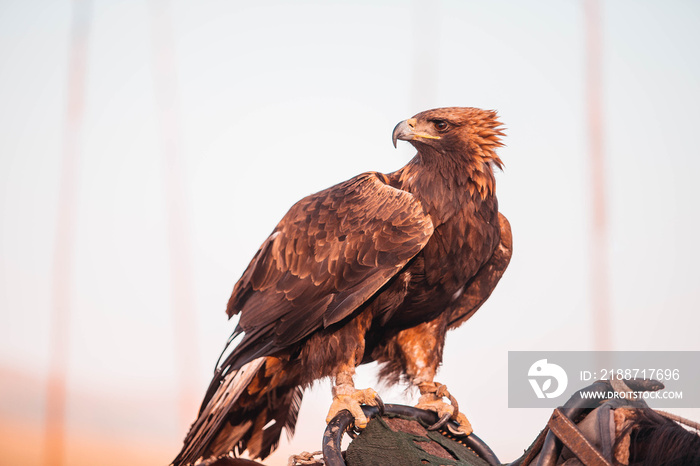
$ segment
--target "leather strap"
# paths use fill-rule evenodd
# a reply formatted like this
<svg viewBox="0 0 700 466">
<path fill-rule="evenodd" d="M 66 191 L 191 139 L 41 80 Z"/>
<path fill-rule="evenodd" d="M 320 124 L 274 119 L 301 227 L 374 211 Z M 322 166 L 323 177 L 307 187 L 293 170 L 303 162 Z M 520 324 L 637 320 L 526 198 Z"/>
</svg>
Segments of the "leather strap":
<svg viewBox="0 0 700 466">
<path fill-rule="evenodd" d="M 548 425 L 551 430 L 562 442 L 581 462 L 587 466 L 613 466 L 602 454 L 599 450 L 586 439 L 574 423 L 557 407 L 550 419 Z"/>
</svg>

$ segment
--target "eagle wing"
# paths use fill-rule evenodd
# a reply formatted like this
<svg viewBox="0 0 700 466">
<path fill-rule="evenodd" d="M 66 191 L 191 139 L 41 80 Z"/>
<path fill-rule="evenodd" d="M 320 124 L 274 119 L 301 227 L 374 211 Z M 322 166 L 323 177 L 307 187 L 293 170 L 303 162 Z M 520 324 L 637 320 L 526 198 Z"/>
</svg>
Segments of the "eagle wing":
<svg viewBox="0 0 700 466">
<path fill-rule="evenodd" d="M 490 296 L 506 269 L 510 261 L 512 253 L 512 235 L 510 225 L 506 217 L 499 212 L 498 216 L 500 228 L 500 242 L 487 262 L 480 268 L 478 272 L 466 285 L 463 292 L 452 305 L 449 311 L 448 328 L 456 328 L 470 318 Z"/>
<path fill-rule="evenodd" d="M 229 317 L 239 313 L 241 317 L 233 336 L 244 333 L 244 337 L 221 367 L 233 370 L 254 359 L 288 347 L 301 340 L 316 330 L 336 323 L 348 316 L 371 297 L 423 249 L 433 232 L 433 224 L 420 202 L 409 192 L 397 189 L 388 184 L 388 177 L 371 171 L 305 198 L 293 206 L 260 248 L 235 286 L 227 308 Z"/>
</svg>

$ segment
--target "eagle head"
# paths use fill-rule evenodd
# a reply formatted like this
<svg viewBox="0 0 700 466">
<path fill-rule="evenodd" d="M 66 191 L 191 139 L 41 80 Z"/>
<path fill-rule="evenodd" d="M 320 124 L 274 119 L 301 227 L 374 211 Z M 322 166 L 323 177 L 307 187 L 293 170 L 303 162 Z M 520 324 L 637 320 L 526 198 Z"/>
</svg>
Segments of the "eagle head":
<svg viewBox="0 0 700 466">
<path fill-rule="evenodd" d="M 392 139 L 395 147 L 398 139 L 409 141 L 419 152 L 428 152 L 432 150 L 442 154 L 453 154 L 459 157 L 467 157 L 467 161 L 495 165 L 502 169 L 502 162 L 494 150 L 503 145 L 500 140 L 503 133 L 495 111 L 468 107 L 449 107 L 429 110 L 417 114 L 412 117 L 397 124 L 393 131 Z"/>
</svg>

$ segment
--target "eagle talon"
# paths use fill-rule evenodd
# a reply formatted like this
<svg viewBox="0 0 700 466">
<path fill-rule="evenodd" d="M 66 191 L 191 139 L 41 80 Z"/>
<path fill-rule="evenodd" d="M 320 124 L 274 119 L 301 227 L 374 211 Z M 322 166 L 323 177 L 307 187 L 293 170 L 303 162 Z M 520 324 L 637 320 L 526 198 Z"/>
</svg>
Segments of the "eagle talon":
<svg viewBox="0 0 700 466">
<path fill-rule="evenodd" d="M 369 421 L 365 415 L 361 407 L 363 405 L 377 406 L 382 413 L 385 406 L 383 402 L 376 392 L 376 391 L 370 388 L 358 390 L 351 386 L 347 385 L 339 385 L 334 388 L 334 397 L 325 422 L 329 423 L 340 411 L 345 410 L 349 411 L 353 415 L 355 428 L 358 430 L 364 429 Z"/>
<path fill-rule="evenodd" d="M 458 428 L 455 428 L 452 423 L 447 423 L 446 426 L 447 430 L 452 434 L 456 436 L 470 435 L 472 431 L 470 423 L 469 426 L 469 430 L 466 432 L 460 430 L 462 427 L 461 423 Z"/>
<path fill-rule="evenodd" d="M 385 405 L 383 401 L 379 395 L 375 393 L 375 398 L 376 406 L 378 409 L 378 414 L 382 417 L 385 411 Z"/>
<path fill-rule="evenodd" d="M 447 413 L 445 413 L 436 423 L 428 427 L 427 428 L 428 431 L 434 431 L 439 429 L 446 425 L 451 418 L 451 414 Z"/>
<path fill-rule="evenodd" d="M 470 423 L 464 414 L 459 411 L 459 406 L 456 399 L 452 396 L 444 385 L 433 382 L 421 384 L 419 387 L 421 394 L 417 408 L 423 409 L 437 413 L 440 418 L 440 420 L 428 428 L 428 430 L 436 430 L 446 426 L 454 435 L 468 435 L 472 433 L 472 428 Z M 449 423 L 448 420 L 454 420 L 460 427 L 456 428 Z M 442 400 L 443 397 L 448 398 L 449 404 Z"/>
</svg>

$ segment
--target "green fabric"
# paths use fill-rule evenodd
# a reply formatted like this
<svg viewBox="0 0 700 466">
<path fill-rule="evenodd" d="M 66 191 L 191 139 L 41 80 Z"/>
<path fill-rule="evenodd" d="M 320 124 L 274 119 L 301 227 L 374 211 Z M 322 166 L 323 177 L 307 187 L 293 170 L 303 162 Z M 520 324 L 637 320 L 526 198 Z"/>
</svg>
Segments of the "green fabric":
<svg viewBox="0 0 700 466">
<path fill-rule="evenodd" d="M 418 435 L 402 431 L 396 432 L 381 418 L 377 417 L 371 420 L 364 431 L 352 441 L 346 452 L 346 462 L 348 466 L 424 465 L 441 466 L 488 466 L 488 464 L 465 446 L 436 432 L 426 432 L 427 436 Z M 421 443 L 433 441 L 437 443 L 452 455 L 454 459 L 443 458 L 426 452 L 420 447 Z M 399 416 L 401 419 L 416 420 Z"/>
</svg>

